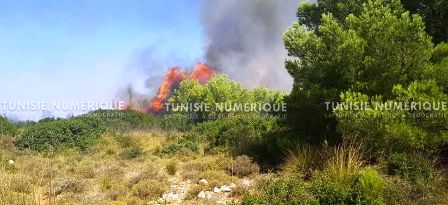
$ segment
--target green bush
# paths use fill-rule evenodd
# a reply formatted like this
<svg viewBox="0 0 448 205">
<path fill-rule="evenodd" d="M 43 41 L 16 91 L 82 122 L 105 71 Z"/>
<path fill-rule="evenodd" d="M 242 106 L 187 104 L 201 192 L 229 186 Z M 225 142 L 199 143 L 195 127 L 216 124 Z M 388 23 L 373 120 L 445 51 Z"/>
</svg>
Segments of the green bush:
<svg viewBox="0 0 448 205">
<path fill-rule="evenodd" d="M 416 200 L 429 199 L 436 200 L 441 197 L 446 189 L 445 181 L 443 176 L 441 174 L 435 167 L 435 163 L 422 155 L 423 154 L 411 153 L 392 153 L 387 159 L 386 166 L 388 174 L 393 175 L 399 177 L 409 185 L 406 191 L 410 198 Z"/>
<path fill-rule="evenodd" d="M 415 183 L 422 180 L 426 181 L 435 179 L 437 174 L 433 167 L 433 164 L 428 161 L 422 157 L 415 154 L 406 154 L 394 153 L 388 157 L 387 164 L 387 169 L 389 174 L 393 175 L 397 175 L 407 180 Z"/>
<path fill-rule="evenodd" d="M 37 151 L 44 151 L 55 150 L 63 147 L 66 148 L 75 148 L 80 150 L 84 150 L 96 142 L 100 135 L 104 130 L 104 124 L 100 119 L 92 117 L 87 117 L 77 117 L 65 120 L 59 120 L 43 122 L 28 126 L 17 138 L 16 144 L 19 148 L 36 150 Z"/>
<path fill-rule="evenodd" d="M 114 131 L 144 130 L 160 129 L 165 130 L 175 130 L 184 131 L 189 129 L 190 125 L 188 119 L 184 116 L 179 115 L 159 116 L 149 113 L 144 113 L 131 110 L 99 110 L 86 114 L 90 116 L 98 117 L 104 121 L 108 128 Z"/>
<path fill-rule="evenodd" d="M 5 118 L 4 119 L 1 115 L 0 117 L 0 135 L 2 135 L 15 136 L 18 132 L 17 127 L 15 125 Z"/>
<path fill-rule="evenodd" d="M 192 131 L 206 138 L 209 143 L 211 149 L 230 149 L 234 154 L 241 155 L 247 154 L 250 155 L 256 153 L 264 142 L 264 135 L 273 129 L 276 124 L 276 119 L 268 119 L 254 118 L 250 116 L 235 116 L 237 117 L 223 119 L 214 121 L 210 121 L 199 124 L 191 130 Z"/>
<path fill-rule="evenodd" d="M 193 134 L 188 134 L 181 137 L 177 140 L 176 141 L 165 146 L 164 146 L 160 152 L 163 154 L 169 155 L 173 155 L 182 152 L 197 152 L 199 148 L 199 139 L 197 135 Z"/>
<path fill-rule="evenodd" d="M 326 176 L 322 176 L 312 182 L 312 191 L 315 196 L 320 204 L 354 204 L 355 202 L 353 198 L 353 194 L 355 190 L 349 185 L 339 183 Z"/>
<path fill-rule="evenodd" d="M 242 200 L 241 204 L 244 205 L 261 205 L 282 204 L 287 205 L 310 204 L 318 204 L 315 198 L 309 193 L 307 184 L 297 178 L 280 178 L 266 181 L 261 183 L 259 188 L 262 193 L 256 194 L 245 194 Z"/>
<path fill-rule="evenodd" d="M 360 172 L 356 183 L 356 187 L 358 191 L 358 199 L 360 204 L 385 204 L 384 197 L 385 192 L 386 188 L 386 184 L 380 174 L 374 169 L 369 166 Z"/>
</svg>

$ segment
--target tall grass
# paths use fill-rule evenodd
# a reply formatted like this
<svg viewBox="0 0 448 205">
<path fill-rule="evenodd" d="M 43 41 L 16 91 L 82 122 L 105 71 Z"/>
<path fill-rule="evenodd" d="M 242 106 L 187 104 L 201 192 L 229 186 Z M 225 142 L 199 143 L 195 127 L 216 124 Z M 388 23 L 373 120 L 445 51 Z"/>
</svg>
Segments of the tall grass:
<svg viewBox="0 0 448 205">
<path fill-rule="evenodd" d="M 341 182 L 345 182 L 350 185 L 354 179 L 356 175 L 361 169 L 365 162 L 364 159 L 363 144 L 350 144 L 348 145 L 341 145 L 331 149 L 327 150 L 325 155 L 327 159 L 324 165 L 325 172 L 331 177 L 335 180 Z"/>
<path fill-rule="evenodd" d="M 282 168 L 285 174 L 290 175 L 301 175 L 307 177 L 311 175 L 314 170 L 321 168 L 323 161 L 323 157 L 321 152 L 315 147 L 302 145 L 295 148 L 287 151 L 286 160 Z"/>
<path fill-rule="evenodd" d="M 24 174 L 16 173 L 12 173 L 0 172 L 0 204 L 9 205 L 31 205 L 38 204 L 38 200 L 37 187 L 30 177 Z"/>
</svg>

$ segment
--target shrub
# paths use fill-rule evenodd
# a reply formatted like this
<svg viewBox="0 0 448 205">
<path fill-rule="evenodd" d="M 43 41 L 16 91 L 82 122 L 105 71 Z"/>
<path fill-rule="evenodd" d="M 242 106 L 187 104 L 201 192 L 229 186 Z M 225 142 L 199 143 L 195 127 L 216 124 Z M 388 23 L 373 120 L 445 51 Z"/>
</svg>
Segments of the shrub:
<svg viewBox="0 0 448 205">
<path fill-rule="evenodd" d="M 434 162 L 432 162 L 418 154 L 399 154 L 395 153 L 388 157 L 387 166 L 387 170 L 389 174 L 398 176 L 407 181 L 411 184 L 411 195 L 414 199 L 425 198 L 431 198 L 438 197 L 443 189 L 444 185 L 444 179 L 439 172 L 435 167 Z"/>
<path fill-rule="evenodd" d="M 384 204 L 384 188 L 385 186 L 382 177 L 374 169 L 369 167 L 365 168 L 361 167 L 364 163 L 362 150 L 361 146 L 350 145 L 348 146 L 341 146 L 334 148 L 327 152 L 326 156 L 328 159 L 325 164 L 323 171 L 316 172 L 313 177 L 312 184 L 312 191 L 318 200 L 320 204 Z"/>
<path fill-rule="evenodd" d="M 185 131 L 189 129 L 191 125 L 190 125 L 188 120 L 185 116 L 177 115 L 171 115 L 168 117 L 163 117 L 155 115 L 148 113 L 144 113 L 131 110 L 99 110 L 86 114 L 89 116 L 97 117 L 103 120 L 107 125 L 108 129 L 115 131 L 147 130 L 159 129 L 166 130 L 174 130 Z"/>
<path fill-rule="evenodd" d="M 238 175 L 236 176 L 244 177 L 252 174 L 257 173 L 260 171 L 260 167 L 255 163 L 252 160 L 252 159 L 245 155 L 241 156 L 236 157 L 235 161 L 228 167 L 228 171 L 233 175 Z"/>
<path fill-rule="evenodd" d="M 129 187 L 131 187 L 140 182 L 151 179 L 161 181 L 161 182 L 165 181 L 166 177 L 164 174 L 165 173 L 160 172 L 159 168 L 155 165 L 151 163 L 144 166 L 140 173 L 138 173 L 135 176 L 131 177 L 127 183 Z"/>
<path fill-rule="evenodd" d="M 175 175 L 177 173 L 178 169 L 178 162 L 174 160 L 172 160 L 166 165 L 166 169 L 168 173 L 168 174 L 173 175 Z"/>
<path fill-rule="evenodd" d="M 202 123 L 193 128 L 193 132 L 197 133 L 202 136 L 205 136 L 212 149 L 229 149 L 235 154 L 247 154 L 249 155 L 257 153 L 260 146 L 263 142 L 263 136 L 275 127 L 276 119 L 267 119 L 255 118 L 248 116 L 237 116 L 235 117 Z"/>
<path fill-rule="evenodd" d="M 5 118 L 4 119 L 1 115 L 0 118 L 0 135 L 5 135 L 12 136 L 14 137 L 18 132 L 17 127 L 15 125 Z"/>
<path fill-rule="evenodd" d="M 66 120 L 60 120 L 38 123 L 27 127 L 24 131 L 18 138 L 16 143 L 19 148 L 36 150 L 37 151 L 46 151 L 58 149 L 63 147 L 68 148 L 75 148 L 80 150 L 84 150 L 96 142 L 100 135 L 104 130 L 104 125 L 98 118 L 81 117 L 77 117 Z"/>
<path fill-rule="evenodd" d="M 156 180 L 148 180 L 146 181 L 142 181 L 135 185 L 132 189 L 132 194 L 137 197 L 141 199 L 150 199 L 154 200 L 161 196 L 164 192 L 168 190 L 168 188 L 166 184 L 162 182 L 160 182 Z"/>
<path fill-rule="evenodd" d="M 137 144 L 134 140 L 133 138 L 132 138 L 128 135 L 119 134 L 115 134 L 114 137 L 115 139 L 122 148 L 128 148 L 137 146 Z"/>
<path fill-rule="evenodd" d="M 119 156 L 123 159 L 134 159 L 142 155 L 143 153 L 142 148 L 141 148 L 137 146 L 133 146 L 131 147 L 126 149 L 119 154 Z"/>
<path fill-rule="evenodd" d="M 164 146 L 161 150 L 160 153 L 168 155 L 172 155 L 176 154 L 180 152 L 197 152 L 199 147 L 198 142 L 199 144 L 199 139 L 197 135 L 193 134 L 188 134 L 186 135 L 181 137 L 177 140 L 174 142 Z"/>
<path fill-rule="evenodd" d="M 353 195 L 354 191 L 350 185 L 340 183 L 333 180 L 329 177 L 324 175 L 313 181 L 312 186 L 312 191 L 314 195 L 317 199 L 320 204 L 355 204 L 355 201 L 353 199 Z"/>
<path fill-rule="evenodd" d="M 387 166 L 388 173 L 392 175 L 397 175 L 405 179 L 415 183 L 421 180 L 430 180 L 435 179 L 437 174 L 434 168 L 432 163 L 420 156 L 416 155 L 394 153 L 388 157 Z"/>
<path fill-rule="evenodd" d="M 308 190 L 309 188 L 304 182 L 297 178 L 281 178 L 279 179 L 269 180 L 260 184 L 259 188 L 261 193 L 257 194 L 245 194 L 242 200 L 242 205 L 250 205 L 255 204 L 259 205 L 282 204 L 288 205 L 289 204 L 293 205 L 300 204 L 317 204 L 316 199 L 310 194 Z"/>
<path fill-rule="evenodd" d="M 361 204 L 386 204 L 383 197 L 385 193 L 386 189 L 386 185 L 381 176 L 376 170 L 370 167 L 366 167 L 360 172 L 356 183 L 356 187 L 359 193 L 358 197 Z"/>
<path fill-rule="evenodd" d="M 114 184 L 106 191 L 106 195 L 109 199 L 114 200 L 116 200 L 122 197 L 126 196 L 129 191 L 127 187 L 121 184 Z"/>
</svg>

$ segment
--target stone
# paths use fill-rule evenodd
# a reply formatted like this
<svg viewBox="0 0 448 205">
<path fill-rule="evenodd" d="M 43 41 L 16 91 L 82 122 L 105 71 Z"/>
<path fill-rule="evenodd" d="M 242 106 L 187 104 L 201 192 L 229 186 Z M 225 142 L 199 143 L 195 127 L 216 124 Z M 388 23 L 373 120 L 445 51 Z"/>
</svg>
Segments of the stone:
<svg viewBox="0 0 448 205">
<path fill-rule="evenodd" d="M 8 163 L 9 164 L 11 165 L 15 163 L 13 160 L 9 160 Z"/>
<path fill-rule="evenodd" d="M 206 198 L 205 192 L 203 191 L 201 191 L 198 195 L 199 198 Z"/>
<path fill-rule="evenodd" d="M 201 179 L 199 182 L 199 184 L 208 184 L 208 181 L 205 179 Z"/>
<path fill-rule="evenodd" d="M 176 193 L 170 192 L 168 193 L 164 193 L 161 198 L 160 201 L 170 203 L 176 202 L 181 200 L 181 197 Z"/>
<path fill-rule="evenodd" d="M 222 192 L 221 191 L 220 188 L 216 187 L 214 187 L 213 192 L 218 193 Z"/>
<path fill-rule="evenodd" d="M 222 192 L 230 192 L 233 190 L 228 186 L 224 186 L 226 185 L 223 186 L 220 188 Z"/>
<path fill-rule="evenodd" d="M 245 178 L 241 180 L 241 184 L 245 187 L 246 187 L 246 188 L 250 186 L 252 182 L 250 182 L 252 181 L 246 178 Z"/>
<path fill-rule="evenodd" d="M 206 191 L 201 191 L 198 195 L 198 197 L 203 199 L 207 198 L 208 199 L 212 197 L 212 192 Z"/>
</svg>

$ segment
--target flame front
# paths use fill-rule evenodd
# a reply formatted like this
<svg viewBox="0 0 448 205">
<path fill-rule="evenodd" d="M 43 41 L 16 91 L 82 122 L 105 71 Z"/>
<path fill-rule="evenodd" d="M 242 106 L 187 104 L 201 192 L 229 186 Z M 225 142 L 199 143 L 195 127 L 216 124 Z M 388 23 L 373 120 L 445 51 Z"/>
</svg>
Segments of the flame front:
<svg viewBox="0 0 448 205">
<path fill-rule="evenodd" d="M 205 64 L 197 63 L 191 73 L 182 72 L 179 67 L 170 68 L 167 72 L 165 76 L 164 80 L 160 87 L 158 94 L 151 100 L 149 111 L 152 112 L 159 112 L 163 110 L 164 104 L 171 94 L 173 87 L 185 79 L 193 79 L 198 81 L 201 83 L 205 83 L 210 80 L 215 73 L 215 71 Z"/>
</svg>

